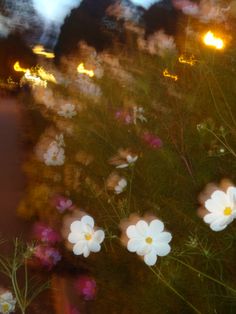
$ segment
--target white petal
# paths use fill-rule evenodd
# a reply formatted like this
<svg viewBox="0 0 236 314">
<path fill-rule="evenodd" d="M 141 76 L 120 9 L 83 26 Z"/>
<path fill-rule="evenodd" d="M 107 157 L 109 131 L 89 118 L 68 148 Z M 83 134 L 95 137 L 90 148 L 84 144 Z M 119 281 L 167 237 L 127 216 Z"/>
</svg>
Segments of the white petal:
<svg viewBox="0 0 236 314">
<path fill-rule="evenodd" d="M 153 252 L 150 253 L 145 255 L 144 258 L 144 262 L 149 266 L 153 266 L 156 262 L 157 261 L 157 257 L 155 253 Z"/>
<path fill-rule="evenodd" d="M 213 222 L 210 226 L 210 228 L 214 231 L 220 231 L 224 230 L 227 226 L 225 223 L 225 225 L 221 225 L 214 223 Z"/>
<path fill-rule="evenodd" d="M 99 252 L 101 249 L 101 247 L 99 243 L 95 241 L 89 241 L 88 243 L 88 247 L 91 252 Z"/>
<path fill-rule="evenodd" d="M 149 230 L 154 234 L 162 232 L 164 230 L 164 226 L 163 222 L 157 219 L 153 219 L 155 220 L 152 220 L 149 226 Z"/>
<path fill-rule="evenodd" d="M 105 234 L 103 230 L 99 230 L 95 231 L 95 232 L 93 236 L 94 240 L 96 240 L 99 244 L 102 243 L 105 237 Z"/>
<path fill-rule="evenodd" d="M 83 223 L 82 225 L 81 221 L 77 220 L 73 222 L 72 223 L 70 226 L 70 228 L 73 233 L 76 232 L 76 233 L 79 232 L 83 232 Z"/>
<path fill-rule="evenodd" d="M 82 217 L 81 222 L 88 225 L 92 228 L 94 227 L 94 220 L 91 216 L 87 215 L 86 215 Z"/>
<path fill-rule="evenodd" d="M 151 249 L 150 245 L 147 245 L 143 240 L 143 244 L 142 242 L 138 244 L 140 245 L 139 246 L 136 253 L 141 256 L 143 256 L 149 253 L 150 253 Z"/>
<path fill-rule="evenodd" d="M 86 241 L 79 241 L 78 243 L 74 245 L 73 249 L 73 253 L 76 255 L 80 255 L 83 254 L 84 251 L 86 247 Z"/>
<path fill-rule="evenodd" d="M 140 246 L 140 241 L 136 239 L 132 239 L 128 241 L 127 247 L 128 251 L 132 252 L 136 252 Z"/>
<path fill-rule="evenodd" d="M 71 243 L 77 243 L 80 239 L 81 241 L 82 236 L 83 235 L 77 232 L 73 232 L 71 233 L 70 233 L 68 237 L 68 241 Z"/>
<path fill-rule="evenodd" d="M 154 238 L 159 242 L 163 242 L 168 243 L 172 240 L 172 236 L 170 232 L 161 232 L 161 233 L 157 235 L 158 236 Z"/>
<path fill-rule="evenodd" d="M 205 223 L 206 223 L 210 224 L 218 218 L 218 217 L 217 213 L 208 213 L 210 214 L 206 214 L 203 219 Z"/>
<path fill-rule="evenodd" d="M 125 163 L 117 166 L 115 167 L 119 169 L 126 168 L 128 167 L 128 165 L 129 164 Z"/>
<path fill-rule="evenodd" d="M 84 249 L 83 255 L 86 259 L 90 254 L 90 251 L 87 245 L 86 245 Z"/>
<path fill-rule="evenodd" d="M 153 245 L 153 247 L 155 251 L 156 254 L 160 256 L 165 256 L 169 254 L 171 250 L 171 246 L 170 248 L 169 244 L 162 243 L 158 243 L 158 244 Z"/>
<path fill-rule="evenodd" d="M 126 230 L 126 235 L 130 238 L 136 238 L 140 235 L 138 233 L 135 225 L 130 225 Z"/>
<path fill-rule="evenodd" d="M 216 200 L 210 199 L 208 199 L 205 203 L 205 208 L 210 212 L 218 212 L 222 211 L 225 207 L 223 204 L 222 206 L 220 202 L 219 204 Z"/>
<path fill-rule="evenodd" d="M 148 229 L 148 225 L 146 221 L 142 220 L 138 221 L 136 225 L 136 229 L 137 231 L 140 235 L 145 237 L 147 233 Z"/>
<path fill-rule="evenodd" d="M 235 208 L 236 206 L 236 188 L 234 187 L 229 187 L 227 190 L 227 196 L 228 196 L 232 207 Z"/>
<path fill-rule="evenodd" d="M 211 196 L 212 199 L 216 201 L 216 202 L 222 206 L 225 206 L 228 202 L 227 196 L 226 193 L 225 193 L 222 191 L 218 190 L 214 192 L 213 193 Z"/>
</svg>

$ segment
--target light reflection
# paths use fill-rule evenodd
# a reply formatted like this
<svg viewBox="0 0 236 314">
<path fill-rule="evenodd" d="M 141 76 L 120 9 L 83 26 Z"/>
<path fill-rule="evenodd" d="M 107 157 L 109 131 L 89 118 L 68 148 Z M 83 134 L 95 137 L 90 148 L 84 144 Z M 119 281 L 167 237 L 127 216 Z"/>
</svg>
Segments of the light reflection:
<svg viewBox="0 0 236 314">
<path fill-rule="evenodd" d="M 172 75 L 174 74 L 169 73 L 168 69 L 165 69 L 163 72 L 163 76 L 166 77 L 173 79 L 175 81 L 179 80 L 178 79 L 178 76 L 176 75 Z"/>
<path fill-rule="evenodd" d="M 84 67 L 84 63 L 80 63 L 77 68 L 78 73 L 83 74 L 85 74 L 89 76 L 90 77 L 94 77 L 94 71 L 92 70 L 88 70 Z"/>
<path fill-rule="evenodd" d="M 203 41 L 206 46 L 210 46 L 216 48 L 214 49 L 220 50 L 224 48 L 224 44 L 223 40 L 219 37 L 215 37 L 214 33 L 210 31 L 208 31 L 203 37 Z"/>
</svg>

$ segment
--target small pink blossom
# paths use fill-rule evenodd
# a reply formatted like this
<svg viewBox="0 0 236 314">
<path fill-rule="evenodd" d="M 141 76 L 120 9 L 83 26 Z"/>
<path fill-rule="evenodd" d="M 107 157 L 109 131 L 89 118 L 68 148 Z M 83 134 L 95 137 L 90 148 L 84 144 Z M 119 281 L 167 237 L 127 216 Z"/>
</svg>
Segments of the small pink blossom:
<svg viewBox="0 0 236 314">
<path fill-rule="evenodd" d="M 72 210 L 73 208 L 73 204 L 72 200 L 66 197 L 60 195 L 56 195 L 53 200 L 53 204 L 57 209 L 60 213 L 62 213 L 67 210 Z"/>
<path fill-rule="evenodd" d="M 40 222 L 38 222 L 34 224 L 33 229 L 33 237 L 38 240 L 42 241 L 42 242 L 50 244 L 54 244 L 60 241 L 61 239 L 60 235 L 53 229 L 50 227 Z"/>
<path fill-rule="evenodd" d="M 95 299 L 97 289 L 96 288 L 96 282 L 92 277 L 85 275 L 81 276 L 79 276 L 75 281 L 74 286 L 78 294 L 81 296 L 87 301 Z"/>
<path fill-rule="evenodd" d="M 34 252 L 34 256 L 37 258 L 41 265 L 47 267 L 50 271 L 53 266 L 55 266 L 61 259 L 61 255 L 57 249 L 56 248 L 40 245 L 39 245 L 35 247 Z"/>
<path fill-rule="evenodd" d="M 159 137 L 154 134 L 149 132 L 145 132 L 144 134 L 143 132 L 142 138 L 145 143 L 150 147 L 154 149 L 160 149 L 163 145 L 162 141 Z"/>
</svg>

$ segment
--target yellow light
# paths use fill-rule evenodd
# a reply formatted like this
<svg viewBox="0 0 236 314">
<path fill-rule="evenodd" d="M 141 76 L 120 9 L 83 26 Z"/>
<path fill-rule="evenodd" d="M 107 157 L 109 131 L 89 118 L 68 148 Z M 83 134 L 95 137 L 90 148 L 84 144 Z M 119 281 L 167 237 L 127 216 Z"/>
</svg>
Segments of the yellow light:
<svg viewBox="0 0 236 314">
<path fill-rule="evenodd" d="M 94 77 L 94 72 L 93 70 L 89 70 L 85 69 L 84 64 L 85 63 L 80 63 L 77 68 L 78 73 L 83 74 L 85 74 L 89 76 L 90 77 Z"/>
<path fill-rule="evenodd" d="M 168 77 L 176 81 L 178 80 L 178 76 L 176 75 L 170 74 L 168 70 L 166 68 L 163 72 L 163 76 L 166 77 Z"/>
<path fill-rule="evenodd" d="M 36 45 L 32 50 L 35 54 L 42 55 L 49 59 L 51 59 L 55 58 L 55 54 L 51 52 L 46 52 L 43 46 L 41 45 Z"/>
<path fill-rule="evenodd" d="M 33 87 L 38 86 L 42 86 L 46 88 L 47 86 L 47 82 L 52 82 L 56 84 L 57 82 L 53 74 L 50 73 L 44 70 L 43 67 L 41 67 L 37 66 L 31 69 L 26 69 L 21 67 L 19 61 L 17 61 L 13 66 L 15 71 L 19 72 L 23 72 L 24 74 L 21 80 L 21 84 L 23 84 L 24 80 L 28 81 Z"/>
<path fill-rule="evenodd" d="M 41 67 L 40 66 L 37 70 L 37 73 L 43 80 L 48 81 L 49 81 L 56 84 L 57 82 L 53 74 L 50 73 L 46 71 Z"/>
<path fill-rule="evenodd" d="M 208 46 L 214 47 L 214 48 L 219 50 L 224 48 L 224 43 L 222 39 L 218 37 L 214 37 L 216 36 L 210 31 L 209 31 L 204 35 L 203 40 L 204 44 Z"/>
<path fill-rule="evenodd" d="M 25 73 L 29 70 L 27 69 L 21 68 L 20 63 L 19 65 L 19 61 L 17 61 L 14 65 L 14 70 L 17 72 L 23 72 Z"/>
<path fill-rule="evenodd" d="M 195 61 L 194 56 L 192 56 L 188 59 L 185 58 L 184 55 L 181 55 L 178 60 L 180 61 L 178 62 L 185 64 L 190 64 L 188 65 L 192 66 L 196 63 L 196 59 Z"/>
</svg>

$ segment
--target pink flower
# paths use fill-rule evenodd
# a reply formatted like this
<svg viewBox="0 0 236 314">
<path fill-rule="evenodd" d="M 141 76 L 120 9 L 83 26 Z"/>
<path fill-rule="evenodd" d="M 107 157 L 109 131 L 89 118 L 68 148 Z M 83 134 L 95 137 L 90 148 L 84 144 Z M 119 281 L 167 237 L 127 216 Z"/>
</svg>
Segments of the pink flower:
<svg viewBox="0 0 236 314">
<path fill-rule="evenodd" d="M 60 241 L 61 239 L 60 235 L 53 229 L 50 227 L 40 222 L 38 222 L 34 224 L 33 231 L 33 237 L 36 239 L 49 244 L 54 244 Z"/>
<path fill-rule="evenodd" d="M 75 288 L 79 295 L 83 297 L 86 301 L 95 299 L 96 293 L 96 284 L 95 280 L 92 277 L 84 275 L 82 276 L 80 276 L 76 279 L 74 284 Z"/>
<path fill-rule="evenodd" d="M 53 204 L 57 209 L 60 213 L 62 213 L 67 210 L 72 210 L 73 208 L 73 204 L 72 200 L 69 199 L 65 197 L 60 195 L 56 195 L 53 200 Z"/>
<path fill-rule="evenodd" d="M 39 245 L 35 247 L 34 252 L 34 256 L 37 258 L 41 265 L 47 267 L 49 270 L 58 263 L 61 259 L 61 255 L 58 250 L 52 247 L 51 247 Z"/>
<path fill-rule="evenodd" d="M 154 149 L 160 149 L 163 145 L 162 141 L 159 137 L 154 134 L 147 131 L 148 132 L 143 133 L 142 138 L 145 143 L 150 147 Z"/>
</svg>

